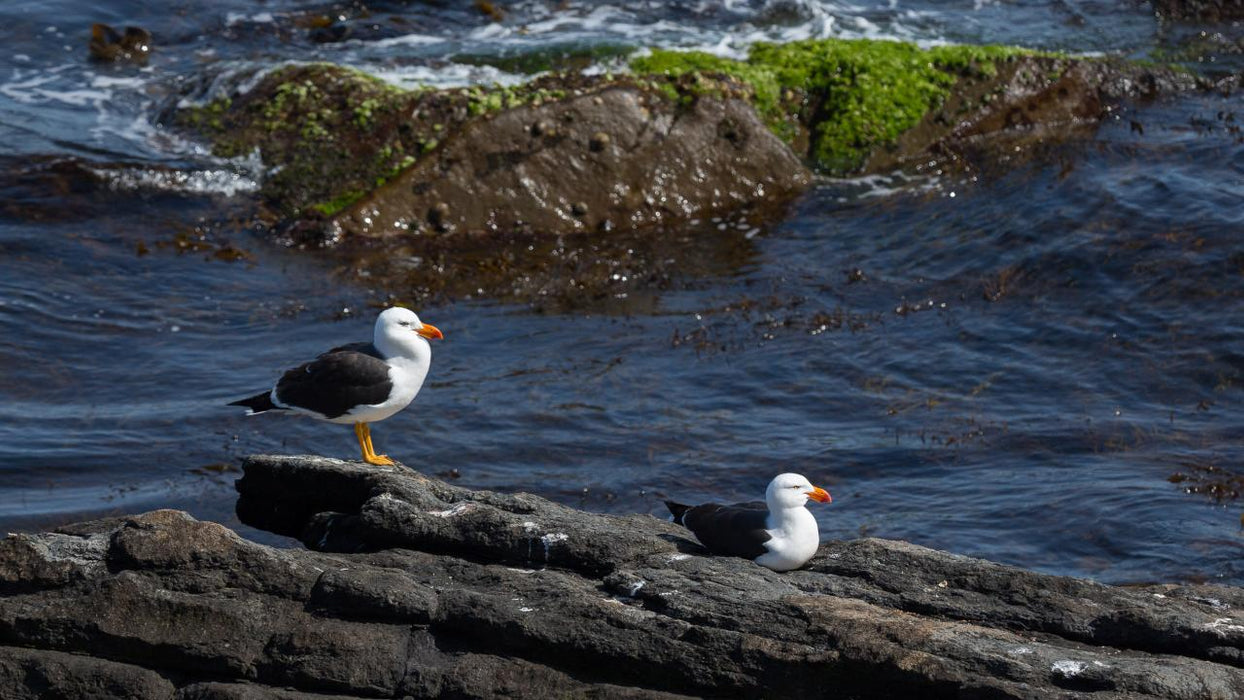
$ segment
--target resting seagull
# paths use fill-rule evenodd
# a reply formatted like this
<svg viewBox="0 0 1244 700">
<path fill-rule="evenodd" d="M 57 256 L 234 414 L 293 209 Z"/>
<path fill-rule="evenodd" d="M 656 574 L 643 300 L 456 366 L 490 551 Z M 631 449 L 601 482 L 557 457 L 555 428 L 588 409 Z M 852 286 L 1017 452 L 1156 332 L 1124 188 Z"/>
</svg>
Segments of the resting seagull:
<svg viewBox="0 0 1244 700">
<path fill-rule="evenodd" d="M 786 571 L 798 568 L 812 558 L 819 546 L 819 534 L 816 520 L 805 506 L 808 499 L 828 503 L 833 500 L 828 492 L 812 485 L 803 475 L 791 473 L 777 475 L 768 485 L 765 504 L 756 502 L 732 505 L 707 504 L 692 506 L 666 501 L 675 522 L 688 528 L 708 550 L 716 554 L 748 558 L 763 566 L 776 571 Z"/>
<path fill-rule="evenodd" d="M 332 349 L 312 361 L 285 372 L 270 390 L 230 404 L 248 407 L 250 415 L 276 410 L 296 413 L 339 424 L 353 423 L 364 461 L 374 465 L 391 466 L 395 462 L 384 455 L 376 454 L 371 440 L 369 423 L 386 419 L 409 405 L 421 388 L 430 366 L 431 350 L 429 339 L 443 339 L 443 333 L 433 325 L 422 323 L 415 313 L 405 308 L 393 307 L 382 312 L 376 320 L 373 343 L 356 343 Z"/>
</svg>

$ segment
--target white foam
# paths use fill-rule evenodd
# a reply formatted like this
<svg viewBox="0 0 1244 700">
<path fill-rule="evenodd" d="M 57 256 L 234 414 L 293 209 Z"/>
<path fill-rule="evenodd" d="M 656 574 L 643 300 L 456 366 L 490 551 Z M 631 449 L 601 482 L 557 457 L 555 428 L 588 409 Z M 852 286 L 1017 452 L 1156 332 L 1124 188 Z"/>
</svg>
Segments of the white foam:
<svg viewBox="0 0 1244 700">
<path fill-rule="evenodd" d="M 101 75 L 93 75 L 90 82 L 92 87 L 101 88 L 127 87 L 137 89 L 142 87 L 148 83 L 148 79 L 141 77 L 124 77 Z"/>
<path fill-rule="evenodd" d="M 92 172 L 118 190 L 131 190 L 148 189 L 199 194 L 218 194 L 229 196 L 257 191 L 260 183 L 246 175 L 226 170 L 209 170 L 189 171 L 148 168 L 113 170 L 92 169 Z"/>
<path fill-rule="evenodd" d="M 277 15 L 266 11 L 251 15 L 243 13 L 231 12 L 226 13 L 226 26 L 236 26 L 243 23 L 254 24 L 265 24 L 274 22 Z"/>
<path fill-rule="evenodd" d="M 819 178 L 821 186 L 846 187 L 854 189 L 854 197 L 861 199 L 886 198 L 900 192 L 910 192 L 919 193 L 936 191 L 944 187 L 944 179 L 936 175 L 913 175 L 901 172 L 894 172 L 849 178 Z"/>
<path fill-rule="evenodd" d="M 529 80 L 530 76 L 506 72 L 491 66 L 479 66 L 453 63 L 434 67 L 421 65 L 414 65 L 399 67 L 391 67 L 362 64 L 353 66 L 397 87 L 408 89 L 425 87 L 448 88 L 479 84 L 497 84 L 506 86 L 515 85 Z"/>
<path fill-rule="evenodd" d="M 458 35 L 439 36 L 418 32 L 366 43 L 354 42 L 346 52 L 374 57 L 378 48 L 407 47 L 435 59 L 452 52 L 511 55 L 555 45 L 590 45 L 615 44 L 685 50 L 697 50 L 729 58 L 744 58 L 753 43 L 829 38 L 903 39 L 927 46 L 947 43 L 942 37 L 930 34 L 926 28 L 936 25 L 939 12 L 889 9 L 884 27 L 864 15 L 877 9 L 820 0 L 771 0 L 758 7 L 748 3 L 706 3 L 693 11 L 705 17 L 703 22 L 674 20 L 666 17 L 659 4 L 643 4 L 632 7 L 571 3 L 554 6 L 544 2 L 517 2 L 508 7 L 512 21 L 485 23 Z M 395 74 L 416 74 L 413 80 L 404 76 L 392 82 L 401 85 L 424 84 L 437 87 L 491 82 L 497 79 L 478 66 L 463 67 L 453 63 L 432 68 L 415 66 L 381 69 Z M 503 81 L 520 81 L 528 78 L 499 72 Z M 736 21 L 716 21 L 721 13 Z M 783 19 L 772 19 L 772 14 L 783 14 Z M 784 19 L 788 15 L 797 19 L 792 22 Z"/>
<path fill-rule="evenodd" d="M 413 33 L 379 40 L 369 43 L 368 46 L 378 48 L 385 48 L 397 46 L 425 46 L 443 44 L 447 43 L 446 38 L 429 35 Z"/>
</svg>

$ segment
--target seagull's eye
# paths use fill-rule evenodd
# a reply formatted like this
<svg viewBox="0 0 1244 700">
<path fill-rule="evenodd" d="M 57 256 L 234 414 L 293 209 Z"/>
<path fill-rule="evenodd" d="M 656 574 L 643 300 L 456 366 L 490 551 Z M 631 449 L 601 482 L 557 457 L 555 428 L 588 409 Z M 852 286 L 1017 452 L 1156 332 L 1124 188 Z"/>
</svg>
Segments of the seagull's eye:
<svg viewBox="0 0 1244 700">
<path fill-rule="evenodd" d="M 400 323 L 399 321 L 399 325 L 404 326 L 409 326 L 412 324 L 408 321 L 401 321 Z"/>
</svg>

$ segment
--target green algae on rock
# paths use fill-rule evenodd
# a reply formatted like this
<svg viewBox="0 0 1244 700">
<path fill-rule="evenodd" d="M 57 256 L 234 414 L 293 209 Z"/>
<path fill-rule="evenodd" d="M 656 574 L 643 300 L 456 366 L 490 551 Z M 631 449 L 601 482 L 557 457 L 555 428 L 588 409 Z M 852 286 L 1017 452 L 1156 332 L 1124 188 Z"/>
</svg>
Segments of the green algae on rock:
<svg viewBox="0 0 1244 700">
<path fill-rule="evenodd" d="M 929 153 L 955 158 L 965 148 L 982 150 L 982 136 L 1060 138 L 1096 123 L 1108 110 L 1107 101 L 1191 89 L 1198 85 L 1194 76 L 1176 69 L 1107 58 L 1079 58 L 1009 46 L 948 45 L 922 49 L 913 44 L 899 41 L 825 39 L 752 45 L 746 60 L 734 60 L 704 53 L 658 50 L 631 60 L 632 70 L 651 79 L 699 80 L 710 92 L 718 78 L 727 77 L 747 85 L 752 103 L 772 130 L 820 171 L 832 175 L 878 172 L 926 160 Z"/>
<path fill-rule="evenodd" d="M 677 76 L 689 73 L 719 73 L 736 77 L 753 87 L 755 106 L 779 135 L 791 140 L 790 117 L 795 116 L 810 132 L 809 156 L 816 166 L 829 173 L 846 173 L 860 170 L 869 154 L 879 146 L 891 144 L 946 100 L 960 76 L 978 74 L 989 78 L 997 73 L 995 63 L 1034 53 L 1021 48 L 1001 46 L 944 46 L 923 50 L 910 43 L 892 41 L 823 39 L 792 42 L 785 44 L 760 43 L 753 45 L 745 62 L 698 52 L 655 51 L 630 62 L 636 72 Z"/>
<path fill-rule="evenodd" d="M 261 191 L 281 218 L 332 217 L 389 180 L 439 145 L 449 130 L 470 119 L 487 113 L 562 97 L 565 92 L 540 80 L 514 87 L 404 90 L 355 69 L 324 63 L 283 66 L 265 75 L 255 87 L 243 94 L 220 97 L 202 106 L 187 108 L 177 113 L 176 124 L 205 134 L 211 141 L 214 155 L 237 158 L 258 150 L 265 165 L 273 168 Z"/>
<path fill-rule="evenodd" d="M 547 75 L 521 85 L 406 91 L 347 68 L 323 64 L 285 66 L 261 78 L 253 89 L 178 113 L 177 122 L 209 137 L 218 156 L 235 157 L 258 151 L 272 171 L 260 190 L 280 218 L 331 241 L 355 235 L 527 232 L 560 233 L 630 229 L 781 201 L 807 184 L 810 174 L 797 157 L 766 129 L 744 99 L 744 84 L 725 80 L 715 95 L 698 95 L 690 81 L 643 81 L 630 76 Z"/>
<path fill-rule="evenodd" d="M 329 241 L 351 236 L 519 232 L 543 234 L 628 230 L 780 203 L 810 182 L 808 164 L 830 175 L 878 172 L 970 157 L 1012 163 L 1021 139 L 1036 145 L 1087 131 L 1109 112 L 1112 100 L 1193 89 L 1198 79 L 1185 72 L 1111 59 L 1079 59 L 1003 46 L 946 46 L 922 49 L 910 43 L 870 40 L 810 40 L 782 44 L 756 43 L 742 62 L 699 52 L 654 51 L 631 61 L 632 75 L 547 74 L 522 85 L 404 90 L 352 69 L 327 64 L 287 65 L 262 76 L 252 89 L 178 112 L 176 122 L 209 137 L 215 154 L 229 158 L 258 152 L 269 171 L 260 191 L 279 221 Z"/>
<path fill-rule="evenodd" d="M 420 133 L 408 127 L 409 105 L 418 94 L 400 90 L 360 71 L 328 64 L 310 64 L 281 67 L 267 74 L 258 86 L 245 94 L 221 97 L 205 105 L 182 110 L 176 117 L 177 124 L 202 132 L 211 140 L 214 155 L 237 158 L 258 150 L 265 165 L 275 166 L 263 184 L 263 193 L 283 217 L 294 217 L 312 211 L 331 216 L 374 188 L 376 179 L 400 166 L 410 153 L 418 152 Z"/>
</svg>

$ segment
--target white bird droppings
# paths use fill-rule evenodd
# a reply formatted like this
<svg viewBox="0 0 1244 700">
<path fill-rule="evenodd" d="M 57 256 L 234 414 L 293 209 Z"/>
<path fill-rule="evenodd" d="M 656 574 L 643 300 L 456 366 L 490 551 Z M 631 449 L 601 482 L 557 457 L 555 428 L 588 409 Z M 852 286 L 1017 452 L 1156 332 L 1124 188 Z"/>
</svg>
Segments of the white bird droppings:
<svg viewBox="0 0 1244 700">
<path fill-rule="evenodd" d="M 455 505 L 448 509 L 439 511 L 428 511 L 427 514 L 434 517 L 445 518 L 453 517 L 469 510 L 472 506 L 468 503 L 464 502 Z"/>
<path fill-rule="evenodd" d="M 1232 617 L 1217 618 L 1214 622 L 1205 624 L 1205 628 L 1210 631 L 1223 635 L 1235 632 L 1244 632 L 1244 625 L 1239 624 Z"/>
<path fill-rule="evenodd" d="M 1229 605 L 1216 598 L 1195 596 L 1190 598 L 1192 601 L 1205 604 L 1217 610 L 1221 610 L 1230 609 Z"/>
<path fill-rule="evenodd" d="M 1084 662 L 1072 660 L 1058 660 L 1053 663 L 1051 667 L 1051 671 L 1056 674 L 1066 677 L 1073 677 L 1083 672 L 1087 666 Z"/>
<path fill-rule="evenodd" d="M 541 539 L 544 550 L 544 561 L 548 562 L 550 558 L 552 544 L 565 541 L 568 539 L 568 535 L 561 533 L 549 533 L 542 536 Z"/>
</svg>

